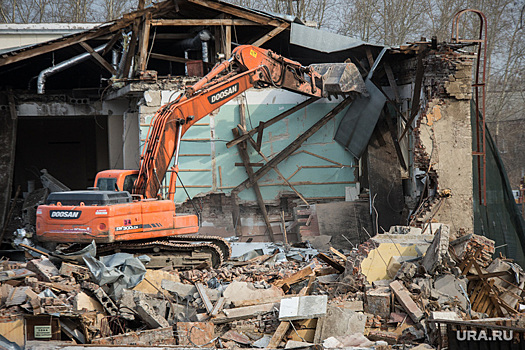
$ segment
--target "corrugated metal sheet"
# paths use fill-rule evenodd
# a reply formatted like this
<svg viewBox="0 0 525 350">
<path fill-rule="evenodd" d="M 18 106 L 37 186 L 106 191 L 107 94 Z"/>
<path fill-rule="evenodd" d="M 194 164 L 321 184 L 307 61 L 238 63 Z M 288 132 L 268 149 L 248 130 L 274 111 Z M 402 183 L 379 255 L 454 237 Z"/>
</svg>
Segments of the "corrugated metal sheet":
<svg viewBox="0 0 525 350">
<path fill-rule="evenodd" d="M 376 59 L 374 65 L 365 81 L 369 96 L 359 96 L 350 106 L 338 127 L 335 140 L 347 149 L 353 155 L 357 158 L 361 157 L 367 146 L 374 129 L 380 116 L 381 111 L 386 101 L 386 97 L 371 81 L 376 68 L 379 64 L 387 49 L 385 47 Z"/>
<path fill-rule="evenodd" d="M 290 44 L 296 45 L 315 50 L 320 52 L 329 53 L 350 49 L 365 45 L 371 46 L 384 47 L 381 45 L 371 44 L 358 39 L 333 33 L 320 29 L 311 28 L 300 24 L 292 23 L 291 27 Z"/>
</svg>

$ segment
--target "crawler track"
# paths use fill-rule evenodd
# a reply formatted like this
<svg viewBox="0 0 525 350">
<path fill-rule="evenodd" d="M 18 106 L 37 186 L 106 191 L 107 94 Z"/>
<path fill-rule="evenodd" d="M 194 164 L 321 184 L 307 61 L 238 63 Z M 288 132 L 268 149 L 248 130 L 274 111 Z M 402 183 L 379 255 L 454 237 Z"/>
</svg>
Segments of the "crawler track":
<svg viewBox="0 0 525 350">
<path fill-rule="evenodd" d="M 208 262 L 212 267 L 217 267 L 224 263 L 231 256 L 231 249 L 228 243 L 220 237 L 206 236 L 182 235 L 150 240 L 119 242 L 97 246 L 97 255 L 108 255 L 117 252 L 126 252 L 134 254 L 148 255 L 151 259 L 147 266 L 149 268 L 162 268 L 166 266 L 171 266 L 181 269 L 191 269 Z"/>
</svg>

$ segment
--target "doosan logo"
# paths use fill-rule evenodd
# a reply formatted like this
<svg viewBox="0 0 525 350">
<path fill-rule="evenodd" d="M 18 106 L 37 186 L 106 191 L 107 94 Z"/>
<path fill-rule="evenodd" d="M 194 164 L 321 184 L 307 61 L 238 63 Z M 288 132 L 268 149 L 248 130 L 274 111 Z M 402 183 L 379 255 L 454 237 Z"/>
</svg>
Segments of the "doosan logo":
<svg viewBox="0 0 525 350">
<path fill-rule="evenodd" d="M 81 211 L 73 210 L 51 210 L 50 213 L 50 218 L 59 219 L 77 219 L 81 216 Z"/>
<path fill-rule="evenodd" d="M 221 101 L 238 92 L 239 90 L 239 83 L 237 83 L 220 91 L 208 97 L 209 102 L 212 104 L 217 103 Z"/>
</svg>

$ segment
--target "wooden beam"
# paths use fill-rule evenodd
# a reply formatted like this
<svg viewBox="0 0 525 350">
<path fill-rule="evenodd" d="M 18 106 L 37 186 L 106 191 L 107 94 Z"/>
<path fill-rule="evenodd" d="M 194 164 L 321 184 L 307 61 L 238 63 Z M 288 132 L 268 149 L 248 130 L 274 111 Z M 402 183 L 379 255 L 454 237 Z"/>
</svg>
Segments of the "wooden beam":
<svg viewBox="0 0 525 350">
<path fill-rule="evenodd" d="M 135 54 L 135 51 L 137 43 L 137 38 L 140 25 L 140 19 L 136 19 L 133 24 L 132 27 L 132 33 L 129 45 L 126 54 L 124 66 L 122 73 L 122 78 L 128 78 L 131 66 L 132 61 Z"/>
<path fill-rule="evenodd" d="M 115 76 L 116 72 L 116 71 L 113 66 L 106 61 L 100 54 L 93 50 L 91 46 L 84 42 L 80 42 L 79 45 L 83 47 L 100 65 L 101 66 Z"/>
<path fill-rule="evenodd" d="M 414 91 L 411 103 L 411 113 L 404 130 L 398 140 L 402 140 L 405 135 L 411 127 L 411 125 L 417 115 L 420 108 L 420 98 L 424 73 L 424 66 L 423 59 L 427 52 L 426 45 L 422 45 L 422 49 L 419 53 L 417 57 L 417 64 L 415 81 L 414 86 Z"/>
<path fill-rule="evenodd" d="M 153 14 L 160 13 L 173 7 L 173 3 L 168 1 L 157 4 L 154 4 L 146 9 L 142 9 L 128 14 L 123 15 L 122 19 L 115 21 L 113 25 L 103 25 L 95 30 L 69 36 L 65 38 L 60 38 L 53 41 L 48 44 L 42 44 L 38 47 L 27 49 L 20 49 L 14 54 L 4 54 L 0 59 L 0 66 L 3 66 L 57 50 L 96 38 L 98 39 L 119 30 L 127 27 L 133 23 L 135 19 L 140 17 L 149 11 Z"/>
<path fill-rule="evenodd" d="M 253 187 L 264 221 L 266 225 L 269 236 L 271 242 L 275 242 L 273 231 L 264 202 L 260 189 L 255 179 L 254 182 L 254 173 L 252 168 L 250 164 L 249 156 L 247 152 L 245 143 L 240 143 L 242 144 L 238 144 L 239 155 L 240 155 L 245 167 L 246 171 L 248 175 L 248 180 L 253 183 Z M 236 137 L 239 133 L 239 130 L 235 128 L 231 130 Z"/>
<path fill-rule="evenodd" d="M 263 36 L 252 43 L 253 46 L 260 46 L 268 41 L 289 27 L 289 23 L 284 23 L 280 25 L 281 26 L 275 28 Z"/>
<path fill-rule="evenodd" d="M 191 3 L 197 4 L 205 7 L 210 8 L 239 17 L 264 25 L 278 26 L 284 22 L 277 20 L 268 18 L 267 16 L 259 15 L 252 12 L 245 11 L 241 9 L 228 5 L 214 1 L 208 0 L 187 0 Z"/>
<path fill-rule="evenodd" d="M 262 177 L 270 170 L 297 150 L 305 141 L 319 130 L 323 126 L 331 120 L 352 102 L 354 98 L 351 96 L 345 99 L 332 110 L 301 135 L 294 140 L 291 144 L 284 149 L 256 172 L 252 181 L 246 180 L 235 188 L 234 191 L 239 192 L 245 189 L 252 187 L 254 181 L 258 181 Z"/>
<path fill-rule="evenodd" d="M 273 169 L 279 176 L 296 194 L 308 207 L 310 205 L 309 204 L 302 194 L 295 188 L 279 170 L 276 164 L 273 168 Z M 261 152 L 260 147 L 258 147 L 254 140 L 250 137 L 247 139 L 249 140 L 252 146 L 258 153 L 266 162 L 269 162 L 269 159 Z M 247 134 L 245 127 L 239 124 L 238 126 L 241 130 L 243 134 Z"/>
<path fill-rule="evenodd" d="M 113 47 L 117 42 L 118 40 L 122 38 L 122 34 L 121 31 L 119 31 L 113 35 L 109 40 L 109 41 L 104 48 L 104 49 L 100 55 L 103 56 L 105 56 Z"/>
<path fill-rule="evenodd" d="M 155 59 L 170 61 L 181 63 L 185 63 L 191 60 L 183 58 L 173 56 L 155 53 L 150 53 L 150 58 Z"/>
<path fill-rule="evenodd" d="M 404 158 L 399 142 L 398 137 L 398 133 L 396 128 L 392 121 L 393 117 L 388 111 L 388 108 L 386 108 L 386 113 L 384 108 L 381 112 L 381 113 L 385 118 L 395 148 L 398 159 L 402 168 L 406 171 L 407 169 L 407 165 Z"/>
<path fill-rule="evenodd" d="M 13 63 L 33 57 L 53 51 L 57 50 L 76 44 L 90 40 L 99 36 L 107 34 L 107 29 L 99 32 L 88 33 L 70 38 L 59 41 L 42 46 L 32 49 L 28 49 L 24 51 L 16 53 L 15 55 L 11 56 L 7 54 L 3 57 L 0 58 L 0 66 L 2 66 Z"/>
<path fill-rule="evenodd" d="M 312 97 L 282 113 L 275 117 L 263 123 L 265 128 L 270 126 L 290 115 L 298 111 L 312 103 L 320 99 L 316 97 Z M 258 132 L 259 128 L 254 128 L 247 133 L 231 141 L 226 144 L 227 148 L 229 148 L 237 144 L 246 140 L 253 135 Z"/>
<path fill-rule="evenodd" d="M 231 56 L 232 51 L 231 42 L 231 26 L 226 26 L 225 29 L 225 33 L 224 48 L 225 58 L 228 60 Z"/>
<path fill-rule="evenodd" d="M 401 98 L 400 96 L 398 87 L 394 77 L 392 69 L 389 63 L 385 61 L 383 64 L 389 83 L 390 86 L 394 93 L 396 103 L 401 103 Z"/>
<path fill-rule="evenodd" d="M 229 26 L 233 25 L 238 26 L 259 26 L 259 24 L 255 22 L 249 20 L 241 19 L 231 19 L 224 18 L 226 19 L 155 19 L 151 21 L 151 26 Z"/>
<path fill-rule="evenodd" d="M 149 43 L 150 32 L 151 24 L 151 13 L 147 13 L 143 22 L 139 45 L 139 53 L 137 65 L 139 71 L 145 71 L 147 67 Z"/>
</svg>

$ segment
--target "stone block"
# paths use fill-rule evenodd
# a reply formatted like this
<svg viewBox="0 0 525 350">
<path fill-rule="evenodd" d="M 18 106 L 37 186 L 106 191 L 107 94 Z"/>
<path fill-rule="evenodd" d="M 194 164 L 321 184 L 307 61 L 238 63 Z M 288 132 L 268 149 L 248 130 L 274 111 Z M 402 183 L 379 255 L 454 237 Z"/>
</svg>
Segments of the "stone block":
<svg viewBox="0 0 525 350">
<path fill-rule="evenodd" d="M 327 302 L 328 298 L 325 294 L 320 296 L 305 296 L 282 299 L 281 302 L 279 314 L 279 320 L 284 321 L 294 320 L 309 319 L 324 316 L 327 311 Z"/>
<path fill-rule="evenodd" d="M 255 300 L 270 298 L 276 298 L 284 296 L 284 293 L 282 289 L 272 285 L 268 288 L 256 288 L 253 283 L 244 282 L 240 282 L 234 281 L 224 290 L 223 295 L 225 298 L 227 304 L 238 301 Z"/>
<path fill-rule="evenodd" d="M 369 314 L 378 315 L 383 318 L 387 318 L 390 314 L 391 306 L 391 292 L 389 287 L 381 287 L 366 291 L 365 295 L 366 299 L 366 302 L 364 306 L 364 311 Z"/>
<path fill-rule="evenodd" d="M 341 307 L 333 306 L 329 306 L 326 315 L 318 319 L 314 342 L 318 343 L 330 337 L 338 337 L 346 335 L 359 333 L 360 334 L 364 333 L 367 317 L 362 313 Z"/>
</svg>

